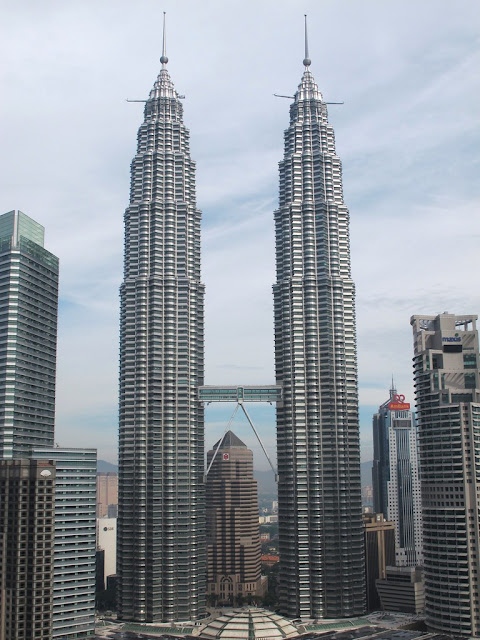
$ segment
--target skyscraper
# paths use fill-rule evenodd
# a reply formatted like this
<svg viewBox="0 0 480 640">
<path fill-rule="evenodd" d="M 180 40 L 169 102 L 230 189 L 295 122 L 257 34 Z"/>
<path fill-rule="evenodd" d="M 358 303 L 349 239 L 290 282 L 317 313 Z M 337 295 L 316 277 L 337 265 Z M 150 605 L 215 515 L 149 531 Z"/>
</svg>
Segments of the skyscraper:
<svg viewBox="0 0 480 640">
<path fill-rule="evenodd" d="M 283 403 L 277 406 L 277 446 L 279 483 L 280 606 L 283 614 L 293 618 L 314 618 L 352 616 L 363 613 L 365 604 L 364 583 L 363 534 L 361 508 L 360 464 L 354 289 L 350 268 L 349 233 L 349 213 L 343 201 L 341 161 L 336 154 L 333 127 L 328 123 L 327 107 L 309 68 L 311 64 L 306 46 L 303 76 L 290 109 L 290 124 L 285 133 L 285 153 L 280 165 L 280 185 L 279 208 L 275 213 L 277 277 L 274 292 L 276 381 L 283 386 Z"/>
<path fill-rule="evenodd" d="M 195 165 L 190 156 L 189 133 L 183 122 L 183 106 L 168 73 L 165 40 L 160 72 L 145 104 L 144 121 L 139 130 L 137 152 L 132 162 L 130 201 L 125 213 L 124 281 L 121 288 L 119 478 L 118 546 L 117 555 L 119 617 L 124 620 L 149 621 L 194 620 L 204 612 L 205 583 L 204 431 L 204 416 L 196 388 L 204 382 L 204 286 L 200 281 L 200 211 L 196 208 Z"/>
<path fill-rule="evenodd" d="M 4 472 L 0 484 L 3 491 L 7 481 L 11 489 L 17 485 L 31 491 L 11 497 L 10 508 L 17 502 L 23 529 L 28 516 L 28 530 L 20 529 L 19 560 L 11 549 L 4 556 L 4 571 L 10 577 L 9 594 L 11 610 L 18 605 L 19 615 L 27 621 L 20 634 L 17 614 L 4 619 L 6 637 L 88 638 L 94 636 L 95 614 L 95 493 L 96 450 L 65 450 L 54 446 L 55 387 L 58 291 L 58 259 L 44 248 L 44 228 L 20 211 L 12 211 L 0 216 L 0 348 L 0 455 Z M 12 541 L 12 511 L 7 515 L 3 509 L 9 505 L 0 499 L 2 510 L 0 517 L 0 537 Z M 29 553 L 26 557 L 32 569 L 26 570 L 26 580 L 18 579 L 14 584 L 12 575 L 25 573 L 21 563 L 25 550 L 21 536 L 28 537 Z M 8 458 L 19 459 L 18 466 L 6 464 Z M 24 475 L 30 468 L 30 479 Z M 88 467 L 86 478 L 82 468 Z M 9 478 L 7 473 L 9 469 L 14 474 Z"/>
<path fill-rule="evenodd" d="M 5 640 L 52 640 L 53 569 L 55 463 L 50 460 L 41 461 L 22 459 L 0 460 L 0 639 Z"/>
<path fill-rule="evenodd" d="M 54 542 L 53 555 L 53 623 L 52 636 L 53 640 L 68 640 L 91 638 L 95 636 L 95 590 L 96 548 L 96 475 L 97 457 L 95 449 L 66 448 L 54 447 L 50 448 L 35 448 L 32 453 L 38 465 L 47 460 L 54 460 L 56 477 L 55 482 Z"/>
<path fill-rule="evenodd" d="M 261 577 L 261 551 L 259 535 L 259 516 L 257 486 L 253 473 L 253 452 L 234 434 L 229 430 L 207 455 L 207 466 L 210 470 L 207 478 L 206 489 L 208 500 L 206 511 L 207 533 L 207 593 L 216 595 L 221 603 L 234 603 L 238 597 L 263 596 L 265 591 L 266 579 Z"/>
<path fill-rule="evenodd" d="M 413 413 L 403 395 L 398 395 L 392 383 L 389 399 L 380 406 L 378 411 L 373 417 L 373 434 L 374 450 L 373 473 L 374 513 L 383 513 L 387 519 L 395 523 L 395 557 L 397 566 L 414 566 L 423 564 L 422 521 L 422 513 L 420 481 L 418 463 L 418 436 L 417 427 Z"/>
<path fill-rule="evenodd" d="M 53 446 L 54 439 L 55 391 L 58 292 L 58 258 L 44 248 L 44 228 L 20 211 L 11 211 L 0 216 L 0 453 L 1 458 L 16 458 L 29 456 L 31 446 Z"/>
<path fill-rule="evenodd" d="M 414 373 L 416 394 L 422 493 L 425 584 L 425 612 L 429 629 L 457 636 L 480 637 L 480 541 L 479 537 L 480 471 L 480 390 L 479 369 L 480 359 L 476 315 L 457 316 L 445 313 L 435 316 L 414 315 L 411 319 L 414 341 Z"/>
</svg>

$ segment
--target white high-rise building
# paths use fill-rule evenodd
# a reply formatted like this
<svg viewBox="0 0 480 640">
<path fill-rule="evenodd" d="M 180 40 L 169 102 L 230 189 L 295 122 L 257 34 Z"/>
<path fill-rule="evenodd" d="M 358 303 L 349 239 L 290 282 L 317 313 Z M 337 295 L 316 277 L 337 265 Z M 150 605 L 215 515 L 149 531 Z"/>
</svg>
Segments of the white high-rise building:
<svg viewBox="0 0 480 640">
<path fill-rule="evenodd" d="M 118 537 L 117 541 L 118 609 L 120 619 L 142 622 L 192 620 L 203 615 L 205 602 L 204 414 L 197 390 L 204 380 L 204 286 L 200 280 L 200 211 L 196 208 L 195 165 L 190 156 L 189 133 L 183 121 L 183 105 L 166 68 L 168 59 L 163 50 L 161 70 L 145 104 L 144 120 L 139 129 L 137 151 L 132 162 L 130 201 L 125 213 L 124 281 L 121 287 L 119 473 Z"/>
<path fill-rule="evenodd" d="M 479 370 L 480 358 L 476 315 L 457 316 L 446 313 L 435 316 L 414 315 L 411 319 L 414 341 L 414 373 L 415 379 L 422 493 L 425 584 L 425 612 L 429 629 L 458 637 L 480 637 L 480 429 L 480 389 Z"/>
<path fill-rule="evenodd" d="M 275 213 L 277 278 L 274 288 L 276 382 L 283 386 L 283 402 L 277 405 L 277 441 L 279 492 L 280 603 L 282 614 L 292 618 L 333 618 L 363 614 L 365 608 L 364 553 L 361 496 L 354 285 L 350 270 L 349 213 L 343 200 L 341 160 L 336 154 L 334 131 L 328 120 L 327 105 L 310 71 L 310 60 L 306 51 L 303 76 L 290 108 L 290 124 L 285 133 L 284 157 L 280 164 L 280 184 L 279 207 Z"/>
<path fill-rule="evenodd" d="M 389 399 L 379 407 L 378 411 L 373 417 L 373 434 L 374 450 L 373 473 L 374 513 L 383 513 L 388 521 L 393 521 L 395 526 L 395 554 L 397 567 L 423 565 L 422 518 L 421 492 L 418 461 L 418 433 L 415 417 L 403 395 L 398 395 L 392 383 Z"/>
<path fill-rule="evenodd" d="M 56 475 L 54 492 L 55 498 L 53 580 L 53 640 L 68 640 L 92 638 L 95 636 L 96 516 L 96 479 L 97 453 L 95 449 L 53 447 L 32 449 L 32 457 L 37 461 L 54 460 Z"/>
</svg>

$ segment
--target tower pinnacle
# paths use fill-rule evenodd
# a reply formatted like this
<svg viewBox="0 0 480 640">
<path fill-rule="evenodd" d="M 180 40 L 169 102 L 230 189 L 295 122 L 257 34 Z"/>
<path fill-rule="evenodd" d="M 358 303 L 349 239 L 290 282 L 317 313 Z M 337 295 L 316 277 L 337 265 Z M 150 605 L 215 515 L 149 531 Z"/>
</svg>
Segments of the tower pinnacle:
<svg viewBox="0 0 480 640">
<path fill-rule="evenodd" d="M 307 14 L 304 14 L 305 24 L 305 57 L 303 61 L 303 63 L 305 67 L 309 67 L 311 65 L 311 61 L 309 57 L 308 45 L 308 41 L 307 20 Z"/>
<path fill-rule="evenodd" d="M 168 58 L 166 55 L 166 37 L 165 20 L 166 12 L 163 12 L 163 34 L 162 51 L 162 55 L 160 59 L 161 65 L 162 63 L 162 68 L 165 68 L 165 66 L 168 62 Z"/>
<path fill-rule="evenodd" d="M 396 389 L 394 382 L 394 377 L 392 372 L 392 380 L 390 392 L 390 399 L 392 399 L 394 395 L 395 395 L 397 390 Z"/>
</svg>

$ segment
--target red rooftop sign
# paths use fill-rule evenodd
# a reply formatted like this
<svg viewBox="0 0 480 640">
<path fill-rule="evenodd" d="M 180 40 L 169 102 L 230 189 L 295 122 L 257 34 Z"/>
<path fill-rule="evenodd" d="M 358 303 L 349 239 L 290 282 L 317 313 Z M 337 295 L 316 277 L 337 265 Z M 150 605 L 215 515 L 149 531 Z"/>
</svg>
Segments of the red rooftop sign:
<svg viewBox="0 0 480 640">
<path fill-rule="evenodd" d="M 405 396 L 403 395 L 398 395 L 398 394 L 393 396 L 392 400 L 387 407 L 391 410 L 408 410 L 410 409 L 410 405 L 409 403 L 405 403 Z"/>
</svg>

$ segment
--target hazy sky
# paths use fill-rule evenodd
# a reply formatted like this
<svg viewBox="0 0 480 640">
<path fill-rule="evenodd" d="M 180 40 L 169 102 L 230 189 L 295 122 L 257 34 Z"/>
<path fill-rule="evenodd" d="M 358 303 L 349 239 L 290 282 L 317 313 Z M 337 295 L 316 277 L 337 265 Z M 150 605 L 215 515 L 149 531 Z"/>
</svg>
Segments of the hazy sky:
<svg viewBox="0 0 480 640">
<path fill-rule="evenodd" d="M 412 342 L 409 318 L 413 313 L 479 313 L 480 171 L 479 163 L 480 51 L 480 3 L 476 0 L 324 0 L 300 1 L 140 0 L 3 0 L 0 25 L 1 91 L 0 213 L 19 208 L 46 227 L 46 247 L 61 259 L 56 441 L 65 446 L 97 446 L 100 458 L 115 461 L 117 435 L 118 291 L 122 276 L 123 214 L 129 195 L 129 164 L 135 152 L 137 130 L 143 118 L 143 104 L 128 104 L 125 99 L 146 99 L 160 68 L 162 10 L 167 11 L 169 72 L 179 93 L 184 94 L 185 121 L 191 132 L 191 155 L 197 163 L 197 201 L 203 212 L 203 279 L 206 284 L 206 380 L 207 384 L 274 382 L 272 285 L 274 281 L 273 211 L 278 203 L 278 163 L 283 153 L 283 132 L 289 121 L 289 100 L 274 98 L 273 93 L 293 95 L 303 72 L 303 13 L 309 16 L 311 70 L 326 101 L 344 101 L 344 106 L 330 106 L 329 117 L 335 129 L 338 156 L 343 160 L 345 201 L 350 210 L 353 276 L 356 282 L 362 457 L 371 460 L 371 413 L 386 399 L 393 372 L 399 390 L 413 403 L 411 366 Z M 270 451 L 275 447 L 274 410 L 269 407 L 251 407 L 251 413 Z M 207 410 L 207 445 L 220 436 L 233 406 Z M 243 421 L 231 426 L 248 445 L 254 442 Z M 257 467 L 266 468 L 266 462 L 257 457 Z"/>
</svg>

